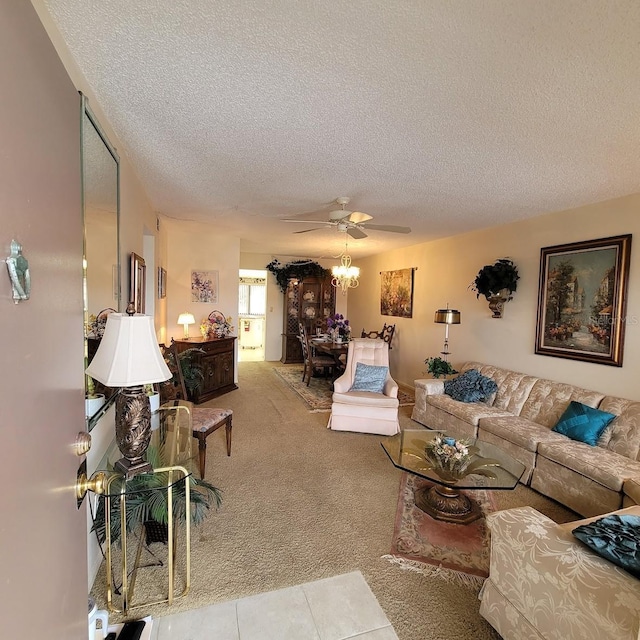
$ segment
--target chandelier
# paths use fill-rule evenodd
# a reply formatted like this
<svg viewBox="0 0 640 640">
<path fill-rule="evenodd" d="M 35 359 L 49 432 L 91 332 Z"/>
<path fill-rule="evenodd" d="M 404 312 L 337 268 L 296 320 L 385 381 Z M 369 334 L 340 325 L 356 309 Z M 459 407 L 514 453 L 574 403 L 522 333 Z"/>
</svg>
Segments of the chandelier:
<svg viewBox="0 0 640 640">
<path fill-rule="evenodd" d="M 340 256 L 341 264 L 332 267 L 332 275 L 333 277 L 331 283 L 336 288 L 341 288 L 343 295 L 346 294 L 348 288 L 353 288 L 357 287 L 359 283 L 358 278 L 360 274 L 360 268 L 351 265 L 351 258 L 347 252 L 347 242 L 345 242 L 345 252 Z"/>
</svg>

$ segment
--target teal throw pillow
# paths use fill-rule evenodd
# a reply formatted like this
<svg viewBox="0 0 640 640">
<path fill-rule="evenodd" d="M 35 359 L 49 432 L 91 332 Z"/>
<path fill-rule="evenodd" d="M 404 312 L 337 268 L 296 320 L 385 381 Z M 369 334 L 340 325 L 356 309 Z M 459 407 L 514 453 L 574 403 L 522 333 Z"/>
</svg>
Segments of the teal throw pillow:
<svg viewBox="0 0 640 640">
<path fill-rule="evenodd" d="M 573 530 L 573 535 L 602 557 L 631 573 L 635 577 L 640 578 L 640 516 L 630 515 L 610 515 L 588 524 L 580 526 Z"/>
<path fill-rule="evenodd" d="M 349 391 L 365 391 L 377 393 L 382 393 L 388 372 L 388 367 L 384 366 L 368 365 L 361 362 L 357 362 L 353 384 Z"/>
<path fill-rule="evenodd" d="M 554 431 L 564 435 L 574 440 L 588 444 L 596 447 L 598 439 L 608 425 L 616 416 L 613 414 L 598 410 L 572 400 L 553 429 Z"/>
<path fill-rule="evenodd" d="M 495 381 L 483 375 L 477 369 L 469 369 L 459 376 L 451 380 L 444 381 L 444 393 L 456 400 L 467 403 L 484 401 L 490 396 L 497 391 L 497 385 Z"/>
</svg>

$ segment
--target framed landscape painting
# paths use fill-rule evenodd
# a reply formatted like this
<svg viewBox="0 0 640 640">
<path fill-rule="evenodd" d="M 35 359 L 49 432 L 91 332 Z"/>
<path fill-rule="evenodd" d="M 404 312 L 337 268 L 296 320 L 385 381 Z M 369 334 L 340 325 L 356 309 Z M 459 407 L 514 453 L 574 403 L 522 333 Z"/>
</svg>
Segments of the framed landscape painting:
<svg viewBox="0 0 640 640">
<path fill-rule="evenodd" d="M 411 268 L 392 271 L 385 271 L 381 272 L 381 296 L 380 300 L 381 310 L 381 315 L 405 317 L 412 318 L 413 290 L 413 279 L 414 269 Z"/>
<path fill-rule="evenodd" d="M 622 367 L 626 310 L 631 242 L 631 234 L 613 237 L 542 248 L 541 255 L 535 353 Z"/>
</svg>

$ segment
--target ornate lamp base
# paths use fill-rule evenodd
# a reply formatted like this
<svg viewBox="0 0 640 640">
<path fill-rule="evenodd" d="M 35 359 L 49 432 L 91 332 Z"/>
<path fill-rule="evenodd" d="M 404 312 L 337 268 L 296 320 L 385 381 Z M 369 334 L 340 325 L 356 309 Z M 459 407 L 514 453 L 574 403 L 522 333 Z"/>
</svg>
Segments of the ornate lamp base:
<svg viewBox="0 0 640 640">
<path fill-rule="evenodd" d="M 116 415 L 115 420 L 117 445 L 124 457 L 117 461 L 114 466 L 116 470 L 130 477 L 143 473 L 152 471 L 152 466 L 142 458 L 146 451 L 151 437 L 151 427 L 150 420 L 151 416 L 149 400 L 142 386 L 122 388 L 116 399 Z"/>
<path fill-rule="evenodd" d="M 435 485 L 431 487 L 424 487 L 415 491 L 414 498 L 416 506 L 435 519 L 460 524 L 468 524 L 482 517 L 483 513 L 478 503 L 453 488 L 439 485 Z"/>
</svg>

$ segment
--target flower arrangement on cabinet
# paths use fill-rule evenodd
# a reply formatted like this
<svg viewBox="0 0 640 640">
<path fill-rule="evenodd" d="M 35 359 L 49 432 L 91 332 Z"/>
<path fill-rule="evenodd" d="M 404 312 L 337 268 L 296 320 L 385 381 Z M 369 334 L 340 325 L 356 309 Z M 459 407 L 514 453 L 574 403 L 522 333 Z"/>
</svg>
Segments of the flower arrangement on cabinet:
<svg viewBox="0 0 640 640">
<path fill-rule="evenodd" d="M 217 338 L 225 337 L 231 334 L 234 328 L 231 322 L 231 316 L 226 317 L 220 312 L 214 311 L 206 318 L 202 319 L 200 329 L 202 335 L 204 339 Z"/>
<path fill-rule="evenodd" d="M 348 340 L 351 332 L 351 327 L 348 320 L 341 314 L 336 313 L 327 318 L 327 329 L 336 341 L 343 341 Z"/>
</svg>

